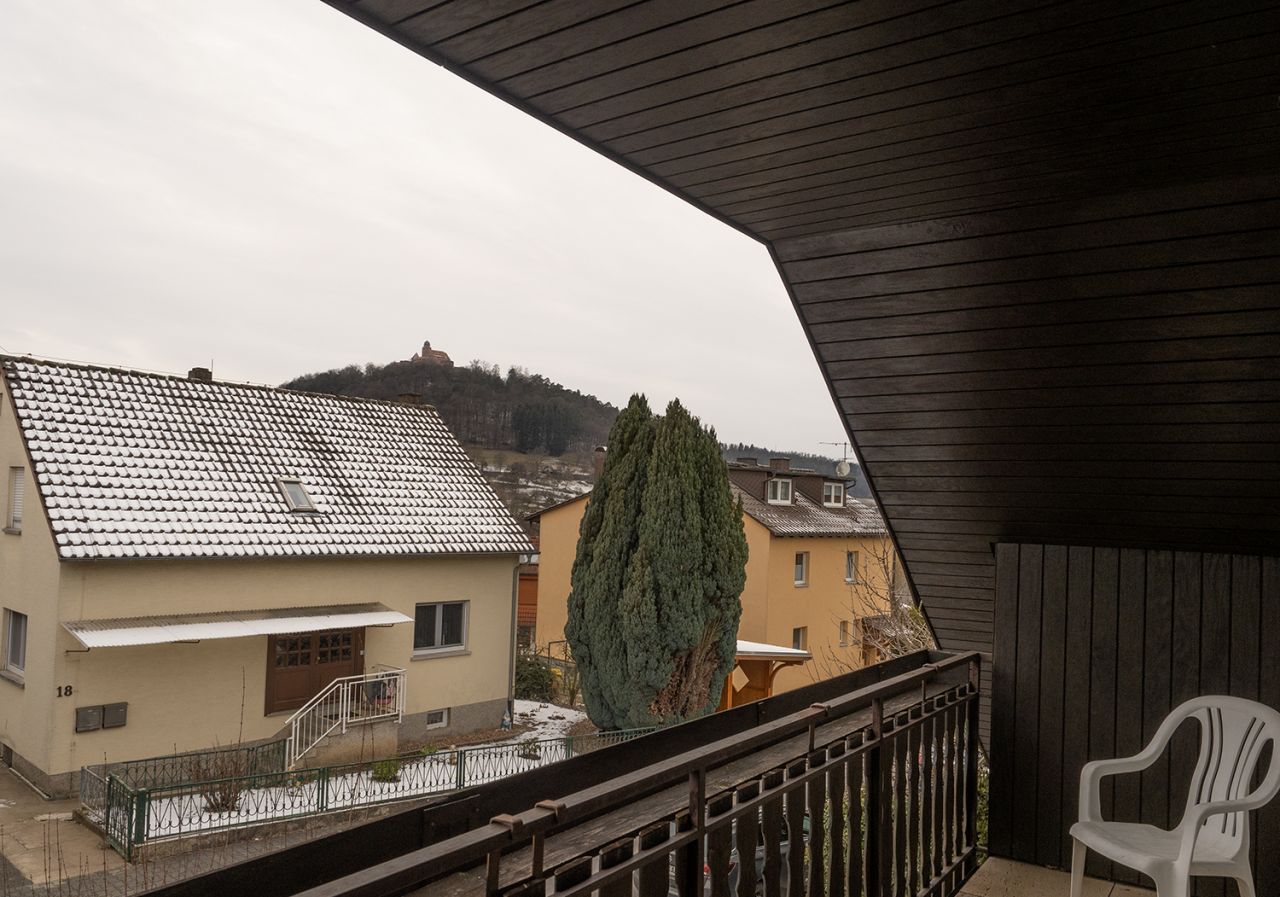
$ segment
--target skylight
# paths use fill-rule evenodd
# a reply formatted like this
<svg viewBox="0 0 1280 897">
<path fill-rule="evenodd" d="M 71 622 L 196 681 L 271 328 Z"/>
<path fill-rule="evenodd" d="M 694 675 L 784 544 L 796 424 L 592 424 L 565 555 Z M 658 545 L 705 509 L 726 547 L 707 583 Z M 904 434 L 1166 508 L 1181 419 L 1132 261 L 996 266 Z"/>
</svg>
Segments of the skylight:
<svg viewBox="0 0 1280 897">
<path fill-rule="evenodd" d="M 309 494 L 298 479 L 292 479 L 280 478 L 278 481 L 287 504 L 292 511 L 316 511 L 315 505 Z"/>
</svg>

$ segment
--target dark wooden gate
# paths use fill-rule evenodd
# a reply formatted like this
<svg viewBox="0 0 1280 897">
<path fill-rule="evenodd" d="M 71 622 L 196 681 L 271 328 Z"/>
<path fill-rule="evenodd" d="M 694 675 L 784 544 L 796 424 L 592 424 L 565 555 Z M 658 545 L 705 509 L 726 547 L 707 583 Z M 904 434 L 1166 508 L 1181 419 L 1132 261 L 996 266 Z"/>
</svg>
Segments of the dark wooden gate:
<svg viewBox="0 0 1280 897">
<path fill-rule="evenodd" d="M 363 628 L 322 632 L 276 635 L 268 638 L 268 647 L 265 712 L 270 714 L 299 708 L 337 678 L 363 673 Z"/>
</svg>

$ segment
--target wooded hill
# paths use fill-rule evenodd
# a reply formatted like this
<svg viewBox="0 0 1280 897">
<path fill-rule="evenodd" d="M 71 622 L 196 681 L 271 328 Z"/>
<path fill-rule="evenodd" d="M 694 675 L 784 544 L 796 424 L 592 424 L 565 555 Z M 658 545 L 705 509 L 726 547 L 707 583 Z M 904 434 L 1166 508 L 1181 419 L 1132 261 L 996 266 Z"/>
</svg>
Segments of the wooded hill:
<svg viewBox="0 0 1280 897">
<path fill-rule="evenodd" d="M 607 443 L 609 431 L 618 413 L 617 407 L 514 366 L 503 375 L 498 366 L 476 360 L 465 366 L 454 366 L 446 360 L 446 364 L 409 361 L 348 366 L 298 377 L 281 385 L 288 389 L 391 400 L 410 393 L 435 406 L 448 426 L 468 450 L 492 486 L 518 519 L 559 501 L 589 490 L 593 476 L 592 449 Z M 724 458 L 754 457 L 767 464 L 768 457 L 790 457 L 794 466 L 812 468 L 833 477 L 834 459 L 802 452 L 783 452 L 737 442 L 722 448 Z M 855 467 L 850 495 L 869 495 Z"/>
<path fill-rule="evenodd" d="M 285 388 L 391 400 L 407 393 L 419 394 L 422 402 L 435 406 L 448 426 L 463 443 L 559 457 L 567 452 L 589 452 L 595 445 L 604 444 L 619 409 L 590 395 L 563 387 L 542 376 L 512 366 L 503 377 L 498 366 L 475 361 L 464 367 L 403 361 L 382 365 L 351 366 L 302 376 L 281 385 Z"/>
</svg>

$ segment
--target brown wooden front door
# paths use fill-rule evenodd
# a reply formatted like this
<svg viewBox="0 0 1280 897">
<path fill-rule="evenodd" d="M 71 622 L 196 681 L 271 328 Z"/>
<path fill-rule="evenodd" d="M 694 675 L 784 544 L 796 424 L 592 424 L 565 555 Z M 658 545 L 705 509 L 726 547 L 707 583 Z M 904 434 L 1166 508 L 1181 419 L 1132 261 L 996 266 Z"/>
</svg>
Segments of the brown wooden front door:
<svg viewBox="0 0 1280 897">
<path fill-rule="evenodd" d="M 267 714 L 298 709 L 337 678 L 363 673 L 363 629 L 330 631 L 272 636 L 268 638 L 268 648 L 265 710 Z"/>
</svg>

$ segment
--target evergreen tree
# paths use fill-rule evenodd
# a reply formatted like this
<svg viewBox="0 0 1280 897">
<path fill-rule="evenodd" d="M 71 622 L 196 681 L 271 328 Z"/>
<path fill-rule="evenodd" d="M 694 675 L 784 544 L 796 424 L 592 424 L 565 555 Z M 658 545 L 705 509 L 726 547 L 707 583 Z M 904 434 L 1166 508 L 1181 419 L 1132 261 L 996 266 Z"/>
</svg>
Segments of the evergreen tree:
<svg viewBox="0 0 1280 897">
<path fill-rule="evenodd" d="M 582 692 L 592 719 L 603 728 L 626 728 L 682 720 L 713 709 L 734 659 L 747 551 L 740 504 L 732 502 L 725 466 L 713 431 L 704 428 L 675 400 L 661 418 L 653 416 L 643 396 L 634 396 L 613 427 L 605 466 L 585 509 L 573 571 L 566 634 L 582 677 Z"/>
</svg>

